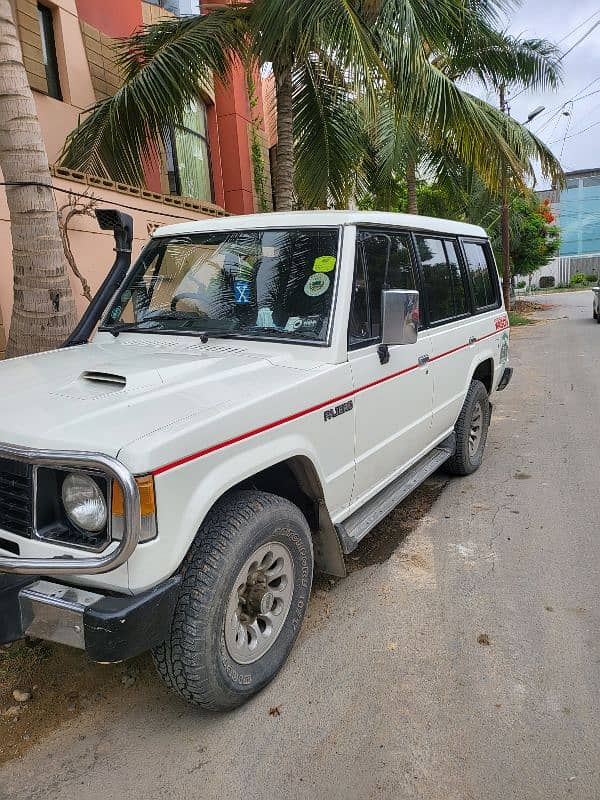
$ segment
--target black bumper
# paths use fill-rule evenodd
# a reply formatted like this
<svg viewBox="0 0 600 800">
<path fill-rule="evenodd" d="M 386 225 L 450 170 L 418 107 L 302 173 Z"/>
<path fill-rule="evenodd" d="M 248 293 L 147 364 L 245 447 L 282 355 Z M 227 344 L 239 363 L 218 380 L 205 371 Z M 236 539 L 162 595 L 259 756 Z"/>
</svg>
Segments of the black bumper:
<svg viewBox="0 0 600 800">
<path fill-rule="evenodd" d="M 167 638 L 177 600 L 181 577 L 177 575 L 154 588 L 136 596 L 104 596 L 89 605 L 73 605 L 68 602 L 54 603 L 50 595 L 47 604 L 36 599 L 35 609 L 43 608 L 46 618 L 50 612 L 53 625 L 44 620 L 46 635 L 40 635 L 40 626 L 30 603 L 25 601 L 25 596 L 40 585 L 37 578 L 0 574 L 0 644 L 11 642 L 30 634 L 51 641 L 65 641 L 58 632 L 65 629 L 61 617 L 69 614 L 67 626 L 73 623 L 74 630 L 80 630 L 80 644 L 74 645 L 84 648 L 91 660 L 99 662 L 119 662 L 140 654 L 161 643 Z"/>
</svg>

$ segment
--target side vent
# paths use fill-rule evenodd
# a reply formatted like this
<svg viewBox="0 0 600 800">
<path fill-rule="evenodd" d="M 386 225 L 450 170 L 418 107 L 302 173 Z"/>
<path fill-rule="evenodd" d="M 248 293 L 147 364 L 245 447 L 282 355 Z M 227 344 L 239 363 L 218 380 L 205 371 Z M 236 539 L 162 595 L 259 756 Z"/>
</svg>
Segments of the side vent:
<svg viewBox="0 0 600 800">
<path fill-rule="evenodd" d="M 100 383 L 109 384 L 114 386 L 125 387 L 127 382 L 126 377 L 122 375 L 104 372 L 90 371 L 84 371 L 81 376 L 82 379 L 93 382 Z"/>
</svg>

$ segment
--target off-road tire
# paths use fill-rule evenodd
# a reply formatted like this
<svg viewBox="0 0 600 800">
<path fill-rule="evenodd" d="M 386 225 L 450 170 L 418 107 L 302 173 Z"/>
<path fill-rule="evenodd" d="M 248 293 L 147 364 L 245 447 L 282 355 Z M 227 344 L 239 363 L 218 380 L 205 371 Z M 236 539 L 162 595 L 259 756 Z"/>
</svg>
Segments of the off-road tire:
<svg viewBox="0 0 600 800">
<path fill-rule="evenodd" d="M 491 408 L 487 391 L 482 382 L 473 379 L 469 387 L 463 407 L 454 428 L 456 439 L 456 449 L 454 455 L 446 462 L 445 469 L 451 474 L 461 476 L 469 475 L 477 470 L 482 462 L 489 426 Z M 469 446 L 471 429 L 474 412 L 479 403 L 483 414 L 481 437 L 476 451 L 471 454 Z"/>
<path fill-rule="evenodd" d="M 264 492 L 243 490 L 230 493 L 215 504 L 200 529 L 183 565 L 181 587 L 168 639 L 153 650 L 154 664 L 165 683 L 190 703 L 212 710 L 226 710 L 239 706 L 269 683 L 282 667 L 299 632 L 309 600 L 313 574 L 313 554 L 311 533 L 305 517 L 296 506 L 284 498 Z M 255 663 L 241 664 L 230 657 L 225 641 L 224 623 L 228 601 L 240 570 L 256 549 L 267 542 L 278 542 L 284 545 L 291 555 L 294 583 L 291 603 L 281 631 L 268 651 Z"/>
</svg>

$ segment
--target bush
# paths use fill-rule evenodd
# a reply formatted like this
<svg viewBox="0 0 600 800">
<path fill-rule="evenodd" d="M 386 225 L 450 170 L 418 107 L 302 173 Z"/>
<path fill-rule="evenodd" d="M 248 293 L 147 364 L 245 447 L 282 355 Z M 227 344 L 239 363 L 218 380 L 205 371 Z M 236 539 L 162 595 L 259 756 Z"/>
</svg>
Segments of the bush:
<svg viewBox="0 0 600 800">
<path fill-rule="evenodd" d="M 555 286 L 555 278 L 552 276 L 541 276 L 540 278 L 539 285 L 540 289 L 551 288 Z"/>
<path fill-rule="evenodd" d="M 524 289 L 525 288 L 527 284 L 526 281 L 522 280 L 517 283 L 517 288 L 522 289 Z"/>
<path fill-rule="evenodd" d="M 597 284 L 598 282 L 598 276 L 594 273 L 590 273 L 585 276 L 588 283 L 593 283 Z"/>
<path fill-rule="evenodd" d="M 585 274 L 581 273 L 576 273 L 571 277 L 570 282 L 571 285 L 578 285 L 585 284 L 586 282 L 586 278 Z"/>
</svg>

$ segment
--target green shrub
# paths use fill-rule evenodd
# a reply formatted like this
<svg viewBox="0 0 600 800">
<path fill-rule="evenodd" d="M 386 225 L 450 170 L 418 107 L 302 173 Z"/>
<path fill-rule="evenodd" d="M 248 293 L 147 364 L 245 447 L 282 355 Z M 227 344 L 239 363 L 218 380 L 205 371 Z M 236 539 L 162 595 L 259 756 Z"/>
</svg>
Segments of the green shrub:
<svg viewBox="0 0 600 800">
<path fill-rule="evenodd" d="M 588 283 L 593 283 L 597 284 L 598 282 L 598 276 L 594 273 L 590 273 L 585 276 Z"/>
<path fill-rule="evenodd" d="M 539 285 L 540 289 L 551 288 L 555 286 L 555 278 L 552 276 L 541 276 L 540 278 Z"/>
<path fill-rule="evenodd" d="M 585 284 L 586 282 L 586 278 L 585 274 L 581 273 L 576 273 L 571 277 L 570 282 L 571 285 L 578 285 Z"/>
<path fill-rule="evenodd" d="M 527 284 L 526 281 L 522 280 L 517 283 L 517 288 L 522 289 L 524 289 L 525 288 Z"/>
</svg>

